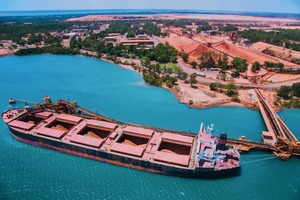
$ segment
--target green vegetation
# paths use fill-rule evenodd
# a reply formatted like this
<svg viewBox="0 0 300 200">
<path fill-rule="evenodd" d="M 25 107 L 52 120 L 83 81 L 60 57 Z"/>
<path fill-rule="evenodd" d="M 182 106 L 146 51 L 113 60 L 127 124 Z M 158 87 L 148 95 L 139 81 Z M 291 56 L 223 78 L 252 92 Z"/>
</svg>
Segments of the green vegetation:
<svg viewBox="0 0 300 200">
<path fill-rule="evenodd" d="M 300 51 L 300 30 L 294 29 L 296 30 L 288 29 L 275 29 L 274 31 L 268 32 L 263 31 L 259 30 L 246 30 L 238 33 L 241 37 L 249 39 L 251 43 L 254 43 L 260 41 L 275 45 L 281 46 L 286 48 L 291 49 L 298 51 Z"/>
<path fill-rule="evenodd" d="M 180 73 L 182 70 L 177 64 L 173 63 L 167 63 L 165 64 L 159 64 L 161 69 L 164 73 L 170 73 L 168 74 L 173 73 Z"/>
<path fill-rule="evenodd" d="M 140 31 L 137 32 L 139 34 L 148 34 L 150 36 L 154 35 L 158 36 L 162 34 L 161 31 L 161 29 L 157 26 L 152 23 L 148 22 L 146 23 L 145 23 L 142 30 L 140 30 L 139 29 L 139 26 L 138 29 L 136 29 Z"/>
<path fill-rule="evenodd" d="M 149 72 L 151 73 L 147 73 L 143 75 L 143 77 L 146 83 L 147 83 L 154 86 L 162 86 L 162 80 L 158 74 L 153 72 Z"/>
<path fill-rule="evenodd" d="M 170 74 L 165 75 L 161 75 L 161 72 L 165 69 L 161 69 L 161 66 L 158 64 L 155 65 L 151 65 L 147 66 L 147 70 L 144 70 L 143 75 L 143 77 L 146 83 L 150 84 L 148 85 L 158 86 L 162 86 L 163 83 L 165 83 L 167 87 L 172 88 L 175 84 L 176 86 L 177 78 L 169 75 Z M 172 69 L 171 68 L 167 68 L 170 69 L 170 73 L 172 73 Z"/>
<path fill-rule="evenodd" d="M 109 27 L 105 31 L 105 32 L 110 33 L 119 33 L 124 34 L 130 31 L 134 31 L 133 30 L 131 27 L 131 23 L 129 23 L 122 21 L 118 21 L 116 22 L 110 23 Z"/>
<path fill-rule="evenodd" d="M 186 52 L 181 52 L 181 56 L 184 62 L 187 62 L 189 58 L 189 54 L 185 53 Z"/>
<path fill-rule="evenodd" d="M 296 82 L 298 83 L 294 83 L 292 86 L 292 89 L 293 95 L 299 98 L 300 98 L 300 82 Z"/>
<path fill-rule="evenodd" d="M 72 23 L 66 22 L 56 22 L 58 23 L 50 22 L 52 23 L 32 24 L 22 24 L 4 25 L 0 25 L 0 40 L 11 40 L 14 42 L 18 43 L 23 39 L 21 38 L 25 36 L 28 34 L 34 35 L 34 33 L 48 33 L 53 31 L 57 31 L 60 32 L 68 29 L 72 27 Z"/>
<path fill-rule="evenodd" d="M 280 62 L 276 63 L 271 62 L 267 61 L 265 61 L 264 64 L 265 67 L 268 68 L 272 68 L 277 69 L 281 71 L 283 70 L 284 66 L 284 64 Z"/>
<path fill-rule="evenodd" d="M 142 27 L 139 21 L 134 22 L 130 22 L 118 21 L 116 22 L 112 22 L 106 30 L 99 33 L 98 35 L 101 39 L 102 38 L 106 37 L 108 33 L 119 33 L 123 34 L 128 33 L 127 36 L 128 37 L 133 37 L 138 34 L 146 34 L 151 36 L 154 35 L 158 36 L 163 35 L 161 32 L 161 28 L 154 24 L 150 22 L 146 22 Z"/>
<path fill-rule="evenodd" d="M 55 54 L 72 55 L 80 54 L 79 53 L 79 51 L 77 50 L 72 49 L 63 47 L 58 45 L 59 46 L 50 46 L 39 48 L 40 47 L 35 48 L 21 49 L 16 52 L 15 55 L 21 56 L 23 55 L 40 54 L 44 54 L 48 53 Z"/>
<path fill-rule="evenodd" d="M 238 28 L 235 26 L 230 24 L 226 24 L 226 26 L 219 26 L 218 29 L 220 31 L 229 32 L 234 31 L 238 31 Z"/>
<path fill-rule="evenodd" d="M 237 77 L 239 76 L 240 72 L 245 72 L 247 69 L 248 64 L 247 60 L 239 57 L 235 57 L 232 61 L 231 66 L 236 70 L 232 73 L 232 77 L 236 78 Z"/>
<path fill-rule="evenodd" d="M 190 20 L 182 19 L 178 19 L 180 20 L 169 20 L 165 22 L 165 25 L 168 26 L 183 27 L 187 26 L 188 25 L 192 25 L 192 21 Z"/>
<path fill-rule="evenodd" d="M 235 102 L 240 102 L 240 100 L 238 96 L 238 92 L 237 88 L 234 83 L 231 82 L 226 85 L 222 85 L 222 84 L 217 82 L 215 83 L 211 83 L 210 86 L 210 90 L 215 91 L 219 91 L 217 92 L 223 93 L 224 89 L 226 94 L 226 95 L 230 97 L 231 97 L 232 101 Z"/>
<path fill-rule="evenodd" d="M 288 108 L 300 108 L 300 99 L 296 98 L 292 98 L 292 99 L 282 102 L 282 106 Z"/>
<path fill-rule="evenodd" d="M 13 22 L 17 24 L 21 24 L 30 22 L 31 23 L 35 24 L 40 23 L 46 23 L 61 22 L 64 20 L 71 18 L 85 16 L 82 14 L 70 14 L 66 15 L 65 14 L 61 15 L 52 15 L 34 16 L 1 16 L 0 19 L 0 24 L 9 22 Z"/>
<path fill-rule="evenodd" d="M 216 67 L 220 68 L 224 70 L 228 69 L 228 59 L 227 55 L 223 54 L 221 54 L 214 52 L 211 51 L 207 52 L 203 52 L 201 56 L 201 57 L 198 58 L 201 62 L 200 66 L 199 64 L 200 69 L 207 68 L 207 69 L 211 68 L 215 68 Z"/>
<path fill-rule="evenodd" d="M 176 84 L 177 80 L 177 78 L 175 77 L 171 77 L 173 76 L 165 75 L 167 76 L 162 76 L 162 81 L 167 84 L 165 85 L 170 88 L 171 88 Z"/>
<path fill-rule="evenodd" d="M 194 74 L 191 74 L 190 77 L 189 82 L 191 86 L 192 88 L 193 86 L 193 85 L 197 83 L 196 76 L 198 75 Z"/>
<path fill-rule="evenodd" d="M 281 86 L 281 88 L 277 91 L 277 95 L 280 97 L 281 97 L 285 100 L 291 99 L 293 97 L 292 88 L 291 86 Z"/>
<path fill-rule="evenodd" d="M 191 68 L 196 68 L 198 64 L 196 63 L 198 62 L 193 61 L 189 64 L 193 67 Z"/>
<path fill-rule="evenodd" d="M 177 61 L 177 50 L 173 47 L 172 46 L 164 45 L 160 43 L 150 52 L 148 52 L 150 53 L 146 56 L 149 57 L 151 61 L 152 60 L 156 61 L 160 63 L 166 63 L 171 62 L 176 63 Z"/>
<path fill-rule="evenodd" d="M 280 102 L 283 107 L 292 108 L 300 108 L 300 82 L 296 82 L 298 83 L 295 83 L 291 86 L 281 86 L 281 88 L 277 91 L 277 95 L 285 100 L 286 101 Z"/>
<path fill-rule="evenodd" d="M 231 97 L 238 94 L 237 89 L 234 83 L 230 82 L 232 83 L 229 83 L 225 86 L 226 90 L 226 95 L 230 97 Z"/>
<path fill-rule="evenodd" d="M 296 82 L 298 83 L 295 83 L 291 86 L 281 86 L 281 88 L 277 91 L 277 95 L 281 97 L 286 100 L 293 98 L 293 96 L 300 98 L 300 82 Z"/>
<path fill-rule="evenodd" d="M 260 66 L 259 62 L 255 62 L 252 64 L 251 71 L 255 73 L 256 72 L 260 70 Z"/>
<path fill-rule="evenodd" d="M 218 87 L 217 84 L 218 83 L 210 83 L 210 90 L 216 91 Z"/>
<path fill-rule="evenodd" d="M 213 27 L 208 23 L 206 22 L 202 22 L 204 23 L 197 23 L 197 25 L 199 25 L 196 30 L 197 34 L 198 33 L 202 31 L 212 30 Z"/>
</svg>

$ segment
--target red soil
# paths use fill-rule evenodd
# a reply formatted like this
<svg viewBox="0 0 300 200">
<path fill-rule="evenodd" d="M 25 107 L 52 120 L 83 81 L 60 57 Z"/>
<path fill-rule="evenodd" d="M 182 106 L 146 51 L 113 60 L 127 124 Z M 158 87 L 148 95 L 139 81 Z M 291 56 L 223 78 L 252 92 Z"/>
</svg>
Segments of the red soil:
<svg viewBox="0 0 300 200">
<path fill-rule="evenodd" d="M 202 54 L 203 52 L 214 51 L 214 50 L 204 45 L 199 42 L 195 41 L 184 36 L 178 36 L 180 37 L 176 37 L 164 38 L 163 41 L 168 42 L 171 46 L 175 47 L 178 51 L 183 51 L 188 54 L 189 54 L 189 61 L 195 61 L 199 63 L 198 57 L 199 58 Z"/>
<path fill-rule="evenodd" d="M 237 56 L 240 57 L 244 58 L 249 61 L 248 62 L 249 64 L 253 63 L 257 61 L 262 64 L 266 61 L 275 62 L 281 62 L 286 66 L 294 66 L 295 64 L 270 56 L 266 55 L 262 53 L 250 50 L 246 48 L 242 47 L 232 44 L 225 42 L 222 42 L 218 43 L 212 44 L 213 47 L 218 50 L 228 54 L 229 55 L 235 57 Z"/>
</svg>

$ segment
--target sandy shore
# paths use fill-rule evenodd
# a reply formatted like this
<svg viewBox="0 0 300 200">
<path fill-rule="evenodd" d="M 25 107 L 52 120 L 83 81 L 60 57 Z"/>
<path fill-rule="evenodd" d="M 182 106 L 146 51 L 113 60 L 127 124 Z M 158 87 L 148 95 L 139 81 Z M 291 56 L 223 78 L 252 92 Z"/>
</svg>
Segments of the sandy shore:
<svg viewBox="0 0 300 200">
<path fill-rule="evenodd" d="M 162 16 L 167 16 L 171 18 L 178 19 L 195 19 L 208 20 L 227 21 L 233 20 L 234 21 L 248 21 L 267 22 L 281 22 L 288 23 L 299 22 L 300 20 L 289 18 L 284 18 L 260 17 L 250 16 L 240 15 L 220 14 L 168 14 Z"/>
<path fill-rule="evenodd" d="M 243 15 L 217 14 L 154 14 L 156 15 L 151 14 L 147 15 L 147 14 L 142 15 L 142 14 L 137 15 L 133 14 L 125 15 L 127 14 L 117 15 L 113 15 L 110 14 L 106 15 L 89 15 L 81 17 L 68 19 L 67 21 L 101 21 L 124 20 L 128 20 L 128 17 L 131 17 L 131 20 L 152 19 L 163 19 L 167 20 L 186 19 L 193 19 L 217 21 L 227 21 L 248 22 L 246 23 L 253 22 L 257 22 L 262 23 L 262 22 L 270 24 L 283 23 L 281 24 L 299 23 L 300 21 L 300 20 L 289 18 L 280 18 L 247 16 Z"/>
</svg>

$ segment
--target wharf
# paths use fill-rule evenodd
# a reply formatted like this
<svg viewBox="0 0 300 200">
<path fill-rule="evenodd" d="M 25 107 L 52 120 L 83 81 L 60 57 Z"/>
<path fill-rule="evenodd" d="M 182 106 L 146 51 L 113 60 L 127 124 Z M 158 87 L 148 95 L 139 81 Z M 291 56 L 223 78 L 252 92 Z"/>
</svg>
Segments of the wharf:
<svg viewBox="0 0 300 200">
<path fill-rule="evenodd" d="M 296 156 L 300 156 L 300 144 L 298 140 L 294 134 L 290 130 L 283 121 L 271 107 L 259 89 L 255 89 L 260 111 L 265 122 L 268 132 L 263 132 L 263 142 L 266 144 L 271 144 L 275 149 L 274 154 L 278 157 L 282 159 L 287 159 L 292 155 Z"/>
</svg>

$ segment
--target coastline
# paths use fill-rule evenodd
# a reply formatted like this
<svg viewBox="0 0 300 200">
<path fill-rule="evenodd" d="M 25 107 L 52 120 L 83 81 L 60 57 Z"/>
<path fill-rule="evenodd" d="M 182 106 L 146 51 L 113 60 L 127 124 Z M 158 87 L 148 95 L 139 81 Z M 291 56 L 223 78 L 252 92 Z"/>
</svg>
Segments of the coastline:
<svg viewBox="0 0 300 200">
<path fill-rule="evenodd" d="M 167 87 L 164 83 L 161 87 L 161 88 L 165 89 L 172 93 L 180 103 L 185 104 L 190 107 L 193 108 L 209 108 L 218 106 L 235 107 L 245 107 L 251 109 L 258 110 L 258 107 L 254 104 L 248 103 L 250 102 L 241 101 L 240 103 L 231 101 L 231 98 L 224 99 L 218 99 L 218 98 L 212 101 L 208 101 L 200 102 L 194 99 L 192 104 L 191 104 L 186 100 L 187 98 L 181 91 L 177 91 L 174 87 L 172 88 Z M 142 73 L 137 71 L 138 70 L 133 69 L 131 65 L 127 65 L 114 63 L 114 62 L 105 58 L 98 58 L 94 55 L 83 53 L 78 54 L 78 55 L 86 57 L 91 57 L 99 59 L 116 65 L 122 68 L 133 71 L 142 75 Z M 5 54 L 7 55 L 3 55 L 0 57 L 15 55 L 13 54 Z M 196 87 L 205 87 L 197 83 Z M 279 111 L 283 108 L 279 108 L 281 109 L 277 109 L 277 111 Z M 179 83 L 178 85 L 182 84 L 183 83 Z M 93 53 L 95 52 L 90 52 Z"/>
<path fill-rule="evenodd" d="M 238 102 L 234 102 L 229 98 L 226 100 L 219 100 L 211 102 L 200 103 L 196 103 L 190 104 L 189 103 L 184 101 L 184 97 L 181 92 L 176 91 L 176 89 L 167 87 L 164 83 L 163 85 L 160 87 L 169 91 L 175 96 L 178 101 L 179 102 L 188 106 L 192 108 L 209 108 L 218 106 L 235 107 L 246 107 L 246 108 L 258 110 L 258 107 L 251 105 L 247 102 L 243 102 L 239 103 Z M 138 70 L 133 69 L 131 65 L 117 64 L 110 60 L 104 59 L 106 58 L 101 58 L 101 60 L 115 64 L 125 69 L 133 71 L 142 75 L 142 73 L 137 71 Z"/>
</svg>

